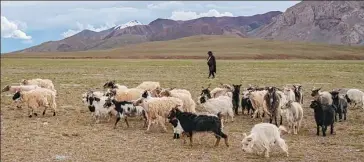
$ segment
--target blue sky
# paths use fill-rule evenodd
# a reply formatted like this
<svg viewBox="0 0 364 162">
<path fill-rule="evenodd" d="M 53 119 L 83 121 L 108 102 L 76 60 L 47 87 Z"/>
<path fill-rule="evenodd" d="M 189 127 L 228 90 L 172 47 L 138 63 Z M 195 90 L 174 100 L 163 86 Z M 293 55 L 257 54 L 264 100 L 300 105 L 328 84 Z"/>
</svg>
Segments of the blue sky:
<svg viewBox="0 0 364 162">
<path fill-rule="evenodd" d="M 22 1 L 1 1 L 1 53 L 9 52 L 19 50 L 53 40 L 60 40 L 85 29 L 99 31 L 110 28 L 116 25 L 123 24 L 133 20 L 137 20 L 143 24 L 147 24 L 158 18 L 164 18 L 178 20 L 187 20 L 207 16 L 247 16 L 265 13 L 271 11 L 284 11 L 288 8 L 298 3 L 300 1 L 199 1 L 133 1 L 88 1 L 34 1 L 30 2 Z"/>
</svg>

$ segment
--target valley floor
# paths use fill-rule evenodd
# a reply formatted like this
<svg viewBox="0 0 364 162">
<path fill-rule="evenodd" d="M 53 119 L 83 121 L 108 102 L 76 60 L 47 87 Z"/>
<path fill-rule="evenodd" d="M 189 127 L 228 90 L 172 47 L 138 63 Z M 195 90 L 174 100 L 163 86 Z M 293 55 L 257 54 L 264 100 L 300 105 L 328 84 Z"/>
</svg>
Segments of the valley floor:
<svg viewBox="0 0 364 162">
<path fill-rule="evenodd" d="M 18 84 L 21 79 L 42 78 L 47 78 L 52 80 L 57 90 L 57 101 L 59 113 L 54 118 L 49 111 L 44 117 L 28 118 L 26 109 L 17 109 L 12 102 L 10 93 L 1 93 L 1 161 L 56 161 L 56 159 L 66 161 L 105 161 L 109 162 L 126 161 L 265 161 L 264 157 L 243 153 L 241 149 L 241 142 L 244 132 L 249 132 L 255 123 L 260 123 L 259 119 L 253 120 L 245 115 L 236 116 L 233 123 L 225 123 L 225 131 L 229 136 L 230 147 L 228 148 L 221 142 L 219 148 L 213 148 L 215 137 L 209 134 L 198 134 L 194 136 L 194 146 L 183 145 L 181 140 L 173 141 L 172 125 L 168 124 L 168 133 L 161 133 L 160 126 L 152 126 L 152 133 L 145 135 L 142 121 L 135 119 L 129 120 L 130 128 L 123 122 L 119 122 L 117 129 L 113 129 L 114 119 L 109 123 L 92 124 L 89 109 L 81 102 L 81 94 L 90 89 L 97 89 L 101 90 L 104 83 L 111 79 L 129 87 L 135 87 L 143 81 L 159 81 L 162 87 L 176 87 L 190 90 L 195 101 L 200 93 L 201 87 L 212 83 L 212 87 L 216 87 L 220 83 L 236 84 L 241 83 L 245 88 L 250 84 L 265 86 L 273 85 L 281 87 L 287 84 L 299 83 L 303 85 L 304 91 L 304 119 L 298 135 L 287 134 L 283 135 L 289 148 L 290 158 L 277 148 L 270 153 L 270 161 L 361 161 L 364 157 L 364 109 L 349 109 L 347 121 L 335 123 L 336 135 L 316 136 L 316 128 L 313 116 L 313 110 L 308 107 L 310 100 L 310 91 L 313 86 L 328 90 L 335 88 L 355 88 L 364 89 L 364 61 L 307 61 L 301 60 L 279 61 L 250 61 L 246 60 L 236 61 L 217 61 L 217 77 L 213 80 L 207 80 L 208 70 L 205 60 L 125 60 L 91 59 L 7 59 L 1 58 L 1 88 L 9 84 Z M 202 111 L 201 106 L 197 106 L 197 111 Z M 283 124 L 287 125 L 285 118 Z"/>
</svg>

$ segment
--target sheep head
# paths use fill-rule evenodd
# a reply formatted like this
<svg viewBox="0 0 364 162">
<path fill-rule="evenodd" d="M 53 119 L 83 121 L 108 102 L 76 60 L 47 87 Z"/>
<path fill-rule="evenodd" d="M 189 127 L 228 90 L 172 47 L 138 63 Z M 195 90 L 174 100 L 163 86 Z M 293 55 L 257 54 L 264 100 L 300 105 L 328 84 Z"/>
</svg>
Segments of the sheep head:
<svg viewBox="0 0 364 162">
<path fill-rule="evenodd" d="M 10 86 L 8 85 L 4 87 L 1 92 L 5 92 L 10 90 Z"/>
</svg>

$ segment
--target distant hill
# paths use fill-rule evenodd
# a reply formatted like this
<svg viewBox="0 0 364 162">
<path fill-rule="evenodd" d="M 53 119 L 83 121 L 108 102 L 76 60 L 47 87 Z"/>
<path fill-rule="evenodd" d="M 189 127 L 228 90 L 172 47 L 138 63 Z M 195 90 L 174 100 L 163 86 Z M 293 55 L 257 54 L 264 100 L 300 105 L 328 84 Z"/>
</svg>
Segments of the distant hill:
<svg viewBox="0 0 364 162">
<path fill-rule="evenodd" d="M 0 57 L 3 58 L 68 58 L 72 59 L 79 58 L 112 58 L 135 59 L 143 59 L 147 58 L 152 59 L 206 59 L 207 53 L 209 50 L 213 51 L 217 59 L 291 59 L 324 59 L 333 60 L 337 59 L 344 60 L 364 60 L 364 46 L 354 47 L 339 45 L 330 45 L 319 43 L 305 43 L 276 41 L 248 38 L 242 38 L 238 36 L 209 36 L 204 35 L 181 38 L 176 40 L 147 42 L 112 49 L 102 50 L 95 50 L 72 52 L 43 52 L 25 53 L 5 54 Z"/>
<path fill-rule="evenodd" d="M 360 45 L 364 45 L 364 1 L 303 1 L 289 8 L 282 14 L 274 18 L 271 23 L 260 27 L 251 33 L 253 37 L 268 39 L 291 41 L 320 42 L 332 44 Z"/>
<path fill-rule="evenodd" d="M 279 11 L 274 11 L 263 14 L 249 16 L 227 17 L 206 17 L 185 21 L 177 21 L 166 19 L 157 19 L 146 25 L 144 25 L 135 20 L 131 22 L 102 31 L 96 32 L 89 30 L 84 30 L 70 37 L 57 41 L 51 41 L 19 51 L 14 52 L 12 53 L 23 52 L 59 52 L 82 51 L 92 50 L 107 49 L 118 47 L 131 44 L 135 44 L 152 41 L 163 41 L 198 35 L 236 35 L 240 37 L 247 37 L 247 33 L 261 26 L 271 22 L 272 18 L 282 13 Z"/>
</svg>

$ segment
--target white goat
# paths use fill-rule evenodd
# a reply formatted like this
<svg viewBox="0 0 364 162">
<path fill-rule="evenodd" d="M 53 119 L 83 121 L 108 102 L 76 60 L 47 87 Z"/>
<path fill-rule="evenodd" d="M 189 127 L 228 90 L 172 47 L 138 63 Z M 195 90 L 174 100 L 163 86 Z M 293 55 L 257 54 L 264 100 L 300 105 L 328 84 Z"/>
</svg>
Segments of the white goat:
<svg viewBox="0 0 364 162">
<path fill-rule="evenodd" d="M 300 103 L 293 101 L 288 101 L 282 108 L 286 114 L 286 118 L 288 123 L 289 129 L 288 128 L 288 133 L 291 133 L 291 129 L 293 129 L 293 134 L 297 134 L 301 125 L 301 124 L 303 117 L 303 109 Z"/>
<path fill-rule="evenodd" d="M 287 157 L 289 156 L 288 151 L 288 147 L 285 142 L 280 136 L 282 131 L 287 132 L 286 128 L 283 126 L 279 126 L 279 128 L 275 125 L 268 123 L 258 123 L 260 124 L 255 124 L 251 131 L 251 134 L 247 136 L 247 134 L 243 133 L 244 138 L 241 143 L 242 143 L 242 150 L 245 152 L 252 153 L 254 152 L 258 154 L 265 152 L 265 157 L 269 158 L 270 147 L 273 145 L 277 145 L 285 152 Z"/>
</svg>

